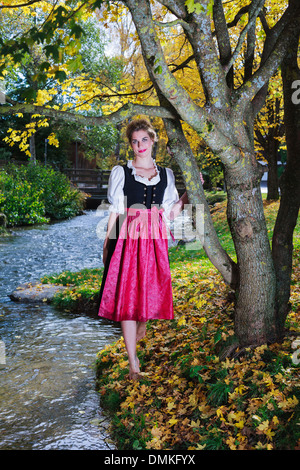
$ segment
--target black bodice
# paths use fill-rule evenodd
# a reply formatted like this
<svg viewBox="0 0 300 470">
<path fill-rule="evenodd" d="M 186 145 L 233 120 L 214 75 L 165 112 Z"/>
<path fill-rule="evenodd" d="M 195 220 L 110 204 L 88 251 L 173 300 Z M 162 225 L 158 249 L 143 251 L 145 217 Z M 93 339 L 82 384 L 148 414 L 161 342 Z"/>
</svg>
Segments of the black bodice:
<svg viewBox="0 0 300 470">
<path fill-rule="evenodd" d="M 132 173 L 132 169 L 127 166 L 124 166 L 125 178 L 124 186 L 123 191 L 124 191 L 124 195 L 127 199 L 127 204 L 125 205 L 129 208 L 134 204 L 141 204 L 148 209 L 150 209 L 152 205 L 161 205 L 163 201 L 164 192 L 167 186 L 167 174 L 166 169 L 161 167 L 157 165 L 158 170 L 160 174 L 160 180 L 158 184 L 152 185 L 146 185 L 135 180 L 134 176 Z"/>
</svg>

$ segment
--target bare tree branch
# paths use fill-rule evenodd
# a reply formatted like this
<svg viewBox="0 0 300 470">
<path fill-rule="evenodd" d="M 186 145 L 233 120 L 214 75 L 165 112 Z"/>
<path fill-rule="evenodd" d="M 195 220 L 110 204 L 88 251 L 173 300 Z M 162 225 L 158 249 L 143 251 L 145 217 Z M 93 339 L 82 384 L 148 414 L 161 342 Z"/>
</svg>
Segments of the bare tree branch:
<svg viewBox="0 0 300 470">
<path fill-rule="evenodd" d="M 183 26 L 182 27 L 182 28 L 188 31 L 192 32 L 191 28 L 190 28 L 189 24 L 181 19 L 178 19 L 170 22 L 166 22 L 154 21 L 154 24 L 160 28 L 169 27 L 173 27 L 177 25 Z"/>
<path fill-rule="evenodd" d="M 109 124 L 117 124 L 135 115 L 142 114 L 160 117 L 163 118 L 173 119 L 174 115 L 168 110 L 160 106 L 153 106 L 134 104 L 130 103 L 126 104 L 116 111 L 106 116 L 87 116 L 76 113 L 72 113 L 55 109 L 45 106 L 38 106 L 33 104 L 19 103 L 14 102 L 14 106 L 6 105 L 0 105 L 0 115 L 11 115 L 19 113 L 38 114 L 57 120 L 61 120 L 80 123 L 85 125 L 102 126 Z"/>
<path fill-rule="evenodd" d="M 220 62 L 223 67 L 230 59 L 231 55 L 231 47 L 228 26 L 227 27 L 222 1 L 223 0 L 215 0 L 213 10 L 213 14 L 215 29 L 215 35 L 217 39 L 220 57 Z M 230 88 L 233 88 L 233 73 L 227 75 L 227 83 Z"/>
<path fill-rule="evenodd" d="M 236 105 L 236 109 L 239 108 L 239 112 L 243 115 L 246 106 L 249 105 L 256 96 L 276 71 L 280 65 L 289 46 L 289 43 L 286 38 L 291 36 L 291 31 L 300 31 L 300 5 L 299 3 L 296 10 L 294 10 L 295 19 L 284 28 L 272 51 L 264 62 L 249 80 L 236 91 L 236 97 L 238 97 Z"/>
<path fill-rule="evenodd" d="M 257 4 L 256 7 L 252 7 L 252 15 L 250 16 L 247 24 L 241 33 L 236 47 L 229 62 L 228 63 L 225 68 L 225 72 L 228 73 L 228 72 L 231 68 L 235 62 L 242 49 L 243 43 L 247 34 L 255 24 L 258 16 L 265 2 L 265 0 L 257 0 Z"/>
<path fill-rule="evenodd" d="M 0 4 L 0 9 L 10 9 L 24 7 L 29 6 L 36 3 L 38 3 L 42 0 L 31 0 L 29 1 L 24 3 L 16 4 L 9 4 L 11 5 L 5 4 Z"/>
<path fill-rule="evenodd" d="M 228 105 L 229 95 L 229 91 L 226 80 L 226 76 L 220 62 L 218 55 L 211 28 L 211 20 L 210 13 L 208 9 L 208 1 L 201 3 L 203 9 L 200 13 L 194 12 L 190 14 L 189 22 L 193 29 L 193 34 L 187 33 L 188 38 L 192 47 L 206 97 L 207 102 L 214 107 L 219 109 Z"/>
<path fill-rule="evenodd" d="M 137 8 L 135 0 L 124 0 L 123 3 L 129 8 L 138 33 L 142 48 L 143 56 L 146 64 L 153 76 L 157 85 L 162 92 L 168 99 L 169 103 L 173 106 L 181 117 L 188 122 L 192 122 L 200 132 L 202 132 L 207 118 L 205 110 L 193 102 L 187 91 L 183 88 L 170 71 L 167 63 L 159 40 L 157 36 L 150 8 L 150 4 L 148 0 L 140 0 Z"/>
</svg>

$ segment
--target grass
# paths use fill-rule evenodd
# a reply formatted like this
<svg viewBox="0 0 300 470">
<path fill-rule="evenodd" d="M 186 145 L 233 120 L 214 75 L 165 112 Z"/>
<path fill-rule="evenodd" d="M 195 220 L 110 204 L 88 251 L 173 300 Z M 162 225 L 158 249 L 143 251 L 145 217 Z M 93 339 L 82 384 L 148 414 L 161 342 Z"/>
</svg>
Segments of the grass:
<svg viewBox="0 0 300 470">
<path fill-rule="evenodd" d="M 78 272 L 64 271 L 63 273 L 44 276 L 41 280 L 42 283 L 50 283 L 63 285 L 67 288 L 64 291 L 59 293 L 54 297 L 53 302 L 54 306 L 67 310 L 78 311 L 94 312 L 97 307 L 99 300 L 99 285 L 100 287 L 103 272 L 103 268 L 98 269 L 84 269 Z"/>
<path fill-rule="evenodd" d="M 249 349 L 239 358 L 220 361 L 219 354 L 222 347 L 234 339 L 233 306 L 228 297 L 229 289 L 206 257 L 203 250 L 187 250 L 185 246 L 178 246 L 170 250 L 170 263 L 172 275 L 175 318 L 171 322 L 153 321 L 148 324 L 146 338 L 139 343 L 138 350 L 142 373 L 140 382 L 129 382 L 128 377 L 128 363 L 123 338 L 98 353 L 96 358 L 97 388 L 101 396 L 101 404 L 112 412 L 111 433 L 119 449 L 183 449 L 208 450 L 299 449 L 300 442 L 299 425 L 299 367 L 295 342 L 300 330 L 300 271 L 299 267 L 300 251 L 300 228 L 298 223 L 294 234 L 295 260 L 292 279 L 291 308 L 286 327 L 292 332 L 281 344 L 263 345 L 254 349 Z M 69 290 L 56 302 L 71 309 L 82 298 L 95 302 L 103 270 L 84 270 L 79 273 L 64 273 L 46 280 L 70 285 Z M 213 217 L 224 248 L 234 257 L 233 244 L 228 230 L 224 203 L 219 203 L 214 208 Z M 265 212 L 270 238 L 278 207 L 278 202 L 265 202 Z"/>
</svg>

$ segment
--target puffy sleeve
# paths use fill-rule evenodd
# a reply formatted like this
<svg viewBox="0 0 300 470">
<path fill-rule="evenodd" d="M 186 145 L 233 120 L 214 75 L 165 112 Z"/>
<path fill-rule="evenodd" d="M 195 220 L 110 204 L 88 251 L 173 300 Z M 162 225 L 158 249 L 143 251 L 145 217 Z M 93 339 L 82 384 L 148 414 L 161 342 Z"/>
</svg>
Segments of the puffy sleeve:
<svg viewBox="0 0 300 470">
<path fill-rule="evenodd" d="M 175 177 L 173 172 L 170 168 L 166 168 L 167 174 L 167 186 L 165 190 L 163 199 L 162 204 L 162 205 L 165 210 L 167 216 L 168 216 L 170 212 L 172 207 L 179 199 L 179 197 L 178 192 L 175 185 Z"/>
<path fill-rule="evenodd" d="M 108 185 L 107 197 L 110 204 L 109 211 L 117 213 L 124 213 L 124 194 L 123 190 L 125 177 L 124 173 L 124 169 L 120 165 L 114 166 L 110 174 Z"/>
</svg>

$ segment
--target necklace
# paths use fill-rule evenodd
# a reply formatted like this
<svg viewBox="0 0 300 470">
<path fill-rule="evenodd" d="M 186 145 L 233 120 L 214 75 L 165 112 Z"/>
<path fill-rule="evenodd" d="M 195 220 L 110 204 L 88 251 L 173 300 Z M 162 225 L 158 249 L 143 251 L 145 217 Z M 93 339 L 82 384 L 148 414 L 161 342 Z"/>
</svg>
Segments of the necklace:
<svg viewBox="0 0 300 470">
<path fill-rule="evenodd" d="M 155 170 L 155 173 L 153 174 L 149 177 L 147 177 L 147 175 L 140 174 L 137 176 L 142 176 L 140 177 L 144 178 L 146 177 L 150 182 L 157 174 L 157 170 L 155 166 L 153 161 L 152 160 L 153 166 L 148 168 L 140 167 L 133 165 L 136 170 L 142 170 L 142 172 L 150 172 L 151 170 Z M 133 162 L 135 163 L 135 159 Z"/>
</svg>

